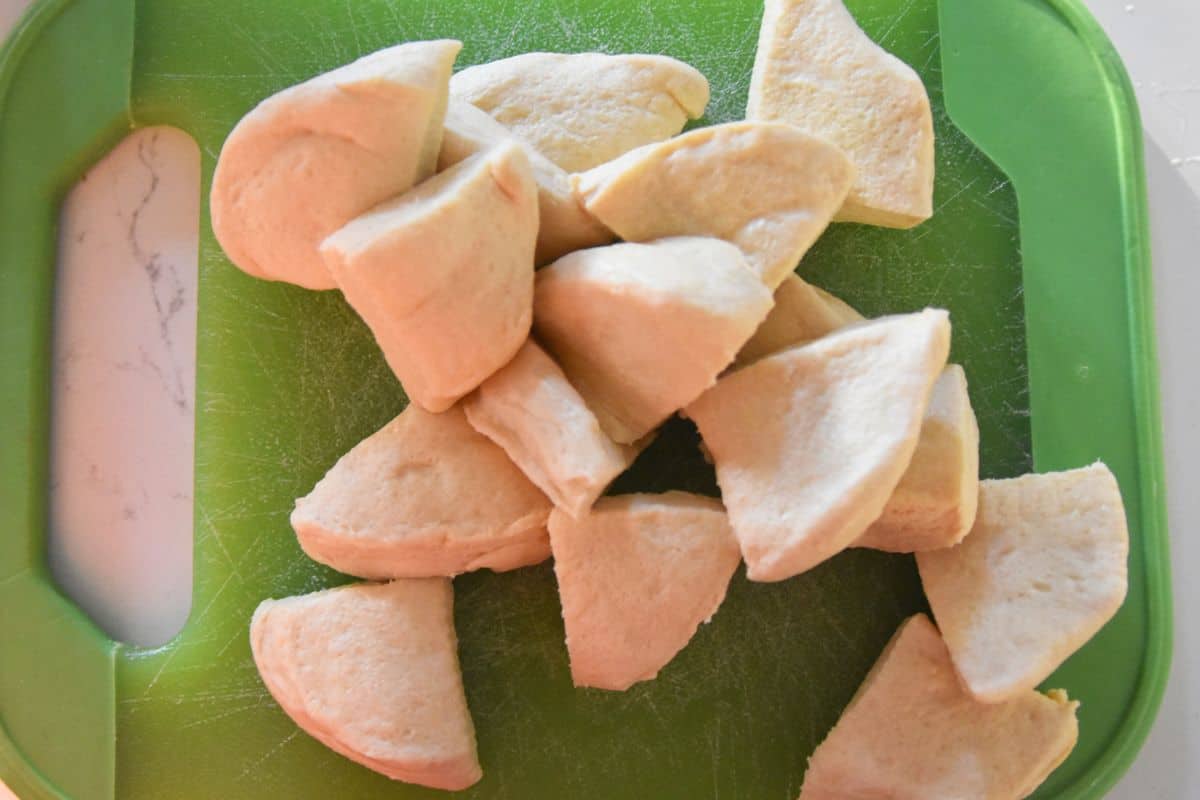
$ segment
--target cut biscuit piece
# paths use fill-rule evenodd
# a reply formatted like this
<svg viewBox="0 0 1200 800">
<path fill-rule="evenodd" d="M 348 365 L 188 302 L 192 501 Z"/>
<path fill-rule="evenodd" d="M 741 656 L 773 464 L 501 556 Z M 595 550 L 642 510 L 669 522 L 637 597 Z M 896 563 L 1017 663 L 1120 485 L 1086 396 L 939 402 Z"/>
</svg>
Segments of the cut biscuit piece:
<svg viewBox="0 0 1200 800">
<path fill-rule="evenodd" d="M 356 216 L 432 175 L 440 146 L 451 68 L 462 43 L 450 40 L 407 43 L 382 50 L 269 97 L 244 116 L 225 141 L 214 172 L 210 203 L 213 231 L 229 259 L 242 270 L 260 278 L 289 282 L 311 289 L 333 289 L 336 285 L 316 248 L 324 238 Z"/>
<path fill-rule="evenodd" d="M 617 443 L 636 442 L 710 386 L 769 311 L 772 295 L 747 266 L 738 248 L 715 238 L 681 237 L 644 244 L 623 243 L 571 253 L 537 273 L 534 316 L 537 335 L 597 417 L 604 432 Z"/>
<path fill-rule="evenodd" d="M 250 625 L 251 650 L 263 682 L 282 708 L 301 728 L 333 750 L 393 779 L 446 790 L 464 789 L 481 779 L 473 725 L 464 693 L 452 613 L 453 589 L 445 578 L 399 580 L 388 584 L 357 584 L 279 600 L 265 600 L 255 612 Z"/>
<path fill-rule="evenodd" d="M 1071 752 L 1078 738 L 1077 702 L 1068 700 L 1064 691 L 1052 691 L 1046 695 L 1027 690 L 1004 703 L 992 705 L 978 702 L 963 689 L 938 631 L 925 615 L 916 615 L 902 624 L 827 737 L 810 758 L 799 800 L 845 800 L 849 798 L 890 798 L 894 800 L 1014 800 L 1030 795 Z"/>
<path fill-rule="evenodd" d="M 558 509 L 551 515 L 550 532 L 574 684 L 620 691 L 639 681 L 652 679 L 690 640 L 700 625 L 711 619 L 722 602 L 741 557 L 723 508 L 717 500 L 678 491 L 660 495 L 638 494 L 602 498 L 590 512 L 576 521 Z"/>
<path fill-rule="evenodd" d="M 517 468 L 500 447 L 472 428 L 459 406 L 440 414 L 431 414 L 412 404 L 397 417 L 344 455 L 306 497 L 298 499 L 290 518 L 303 550 L 313 559 L 348 574 L 374 579 L 454 575 L 482 568 L 503 571 L 541 562 L 550 555 L 546 525 L 552 504 Z"/>
<path fill-rule="evenodd" d="M 766 0 L 746 113 L 746 119 L 785 122 L 839 146 L 848 154 L 858 170 L 855 182 L 837 216 L 839 220 L 902 228 L 912 227 L 933 215 L 934 140 L 931 107 L 921 78 L 906 64 L 874 43 L 861 29 L 840 0 Z"/>
<path fill-rule="evenodd" d="M 1000 702 L 1035 687 L 1094 635 L 1117 612 L 1127 592 L 1128 530 L 1119 486 L 1108 468 L 1099 462 L 1088 467 L 1058 473 L 1032 474 L 1013 479 L 981 481 L 978 514 L 970 534 L 956 547 L 917 554 L 917 562 L 926 595 L 962 680 L 975 697 L 986 702 Z"/>
<path fill-rule="evenodd" d="M 615 444 L 601 429 L 595 416 L 558 366 L 537 344 L 529 340 L 511 362 L 491 377 L 463 401 L 462 407 L 472 426 L 502 447 L 517 465 L 557 506 L 571 516 L 577 517 L 586 512 L 611 482 L 633 462 L 640 450 L 636 446 Z"/>
<path fill-rule="evenodd" d="M 863 321 L 864 317 L 842 300 L 805 281 L 794 273 L 786 276 L 775 291 L 773 309 L 737 355 L 737 366 L 744 366 L 786 348 L 816 340 L 850 324 Z"/>
<path fill-rule="evenodd" d="M 918 443 L 908 467 L 880 516 L 853 545 L 898 553 L 907 553 L 944 548 L 957 544 L 970 531 L 975 519 L 979 489 L 979 429 L 970 402 L 964 369 L 951 363 L 942 372 L 935 384 L 921 427 Z"/>
<path fill-rule="evenodd" d="M 688 119 L 701 117 L 709 98 L 708 80 L 694 68 L 678 60 L 661 55 L 584 53 L 572 54 L 533 52 L 463 69 L 450 80 L 451 96 L 482 109 L 568 173 L 586 170 L 644 144 L 664 140 L 680 132 Z"/>
<path fill-rule="evenodd" d="M 965 374 L 960 365 L 949 364 L 935 383 L 912 460 L 878 520 L 855 542 L 853 546 L 905 553 L 951 546 L 961 540 L 973 525 L 978 493 L 979 433 L 976 418 L 971 406 Z M 776 290 L 774 308 L 738 356 L 738 363 L 743 365 L 794 345 L 807 343 L 842 328 L 865 320 L 857 311 L 839 299 L 792 274 Z"/>
<path fill-rule="evenodd" d="M 457 164 L 404 195 L 357 218 L 325 240 L 319 249 L 347 300 L 370 327 L 389 365 L 413 401 L 432 413 L 445 410 L 510 360 L 526 339 L 531 325 L 535 243 L 538 226 L 537 188 L 522 146 L 510 141 Z"/>
<path fill-rule="evenodd" d="M 717 480 L 752 581 L 777 581 L 799 574 L 850 546 L 880 514 L 911 460 L 934 382 L 944 366 L 949 347 L 950 325 L 946 311 L 928 310 L 913 314 L 881 318 L 775 354 L 725 377 L 684 410 L 696 423 L 716 469 Z"/>
<path fill-rule="evenodd" d="M 647 145 L 571 179 L 587 211 L 627 241 L 647 241 L 670 236 L 711 236 L 724 239 L 742 248 L 751 267 L 772 290 L 781 283 L 825 229 L 851 186 L 855 169 L 841 149 L 788 125 L 756 122 L 736 122 L 697 129 L 663 143 Z"/>
<path fill-rule="evenodd" d="M 531 145 L 524 145 L 524 151 L 531 165 L 538 192 L 539 218 L 535 263 L 544 264 L 572 251 L 608 243 L 615 238 L 611 232 L 584 210 L 572 190 L 568 173 L 540 154 Z M 437 170 L 442 171 L 472 156 L 485 151 L 503 142 L 516 139 L 510 131 L 482 110 L 463 101 L 451 100 L 447 108 L 443 140 Z"/>
</svg>

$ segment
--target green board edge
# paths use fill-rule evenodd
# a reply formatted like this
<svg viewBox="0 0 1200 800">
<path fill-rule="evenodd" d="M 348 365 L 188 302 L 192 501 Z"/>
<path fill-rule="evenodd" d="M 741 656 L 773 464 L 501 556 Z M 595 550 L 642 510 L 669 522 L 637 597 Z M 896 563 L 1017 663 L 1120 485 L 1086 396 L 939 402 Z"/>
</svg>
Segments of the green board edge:
<svg viewBox="0 0 1200 800">
<path fill-rule="evenodd" d="M 1101 758 L 1059 791 L 1058 797 L 1096 797 L 1112 784 L 1132 760 L 1151 723 L 1165 682 L 1170 650 L 1170 610 L 1156 380 L 1154 360 L 1145 201 L 1139 129 L 1128 81 L 1106 39 L 1077 3 L 1052 0 L 1049 5 L 1094 55 L 1114 94 L 1111 124 L 1118 125 L 1125 266 L 1129 347 L 1133 415 L 1138 428 L 1130 434 L 1138 468 L 1117 469 L 1124 488 L 1137 485 L 1142 564 L 1148 573 L 1145 656 L 1125 725 Z M 21 703 L 8 684 L 11 667 L 29 670 L 17 682 L 29 708 L 39 708 L 43 725 L 59 742 L 39 759 L 30 747 L 23 755 L 6 735 L 0 747 L 0 774 L 25 798 L 63 796 L 29 762 L 39 763 L 67 795 L 82 798 L 112 796 L 112 758 L 88 750 L 108 750 L 103 732 L 112 729 L 112 659 L 116 648 L 53 591 L 46 577 L 40 535 L 27 540 L 0 543 L 0 587 L 19 589 L 21 598 L 23 623 L 41 618 L 37 603 L 44 603 L 46 621 L 62 620 L 62 645 L 72 653 L 71 678 L 89 686 L 84 709 L 100 708 L 96 726 L 81 724 L 80 707 L 72 707 L 70 720 L 83 735 L 78 743 L 62 746 L 68 726 L 55 727 L 45 709 L 61 705 L 61 686 L 43 688 L 39 696 L 60 702 L 39 705 L 29 685 L 47 679 L 44 666 L 17 662 L 10 648 L 0 652 L 0 711 L 8 733 L 14 732 L 9 709 Z M 35 233 L 29 254 L 38 263 L 52 263 L 54 213 L 66 185 L 128 129 L 128 63 L 131 56 L 132 7 L 98 2 L 61 0 L 36 6 L 0 59 L 0 96 L 6 104 L 0 124 L 0 154 L 13 143 L 12 84 L 34 44 L 80 53 L 90 68 L 61 75 L 88 74 L 92 81 L 117 80 L 103 92 L 90 87 L 95 98 L 123 98 L 124 105 L 91 117 L 92 129 L 81 128 L 78 113 L 67 128 L 85 134 L 71 148 L 63 147 L 60 161 L 42 164 L 50 178 L 50 203 L 39 205 L 22 196 Z M 35 480 L 45 475 L 45 401 L 48 390 L 48 279 L 33 275 L 28 295 L 21 295 L 6 273 L 0 301 L 9 342 L 3 354 L 5 368 L 0 400 L 13 418 L 0 429 L 0 500 L 4 500 L 7 530 L 43 530 L 44 502 Z M 949 112 L 1015 178 L 1023 210 L 1028 210 L 1029 187 L 1022 186 L 1000 143 L 989 142 L 985 131 L 975 129 L 954 85 L 970 47 L 944 49 Z M 987 3 L 942 1 L 943 41 L 953 41 L 966 31 L 965 21 L 977 25 L 987 14 Z M 1039 429 L 1038 369 L 1031 353 L 1035 435 L 1035 461 L 1040 469 L 1055 468 Z M 8 260 L 18 216 L 6 217 L 0 236 Z M 112 29 L 113 36 L 88 36 L 89 48 L 80 49 L 69 31 L 94 31 Z M 1022 216 L 1026 265 L 1036 262 L 1038 245 L 1026 235 Z M 97 656 L 101 665 L 92 684 L 82 665 Z M 37 139 L 48 154 L 59 143 L 53 134 Z M 13 615 L 0 616 L 0 634 L 20 630 L 9 626 Z M 1026 2 L 1022 10 L 1042 14 L 1047 4 Z M 114 67 L 107 77 L 94 68 L 100 58 Z M 25 327 L 25 339 L 13 338 L 9 322 Z M 1030 328 L 1030 350 L 1035 349 L 1035 331 Z M 1005 38 L 992 36 L 994 50 Z M 29 297 L 46 300 L 40 309 Z M 977 61 L 989 51 L 979 47 Z"/>
<path fill-rule="evenodd" d="M 58 209 L 63 197 L 84 169 L 132 129 L 128 105 L 132 58 L 133 9 L 131 3 L 88 1 L 35 4 L 21 20 L 0 56 L 0 308 L 0 526 L 0 660 L 0 776 L 24 800 L 65 797 L 111 798 L 115 769 L 115 646 L 52 585 L 44 553 L 50 378 L 51 315 Z"/>
<path fill-rule="evenodd" d="M 1079 0 L 943 0 L 939 3 L 947 111 L 959 127 L 1010 176 L 1017 191 L 1024 267 L 1034 460 L 1038 472 L 1067 468 L 1101 458 L 1116 472 L 1125 498 L 1131 533 L 1130 573 L 1134 575 L 1127 603 L 1092 643 L 1047 681 L 1047 686 L 1090 687 L 1129 679 L 1124 724 L 1108 742 L 1088 741 L 1086 702 L 1081 710 L 1081 742 L 1089 755 L 1071 761 L 1045 785 L 1045 795 L 1073 800 L 1103 796 L 1129 768 L 1150 730 L 1162 698 L 1170 668 L 1172 643 L 1172 605 L 1148 219 L 1141 125 L 1133 88 L 1113 45 Z M 1144 654 L 1137 675 L 1112 676 L 1084 651 L 1109 647 L 1136 647 Z M 1096 352 L 1118 353 L 1123 360 L 1097 368 Z M 1132 420 L 1129 430 L 1112 431 L 1113 420 Z"/>
</svg>

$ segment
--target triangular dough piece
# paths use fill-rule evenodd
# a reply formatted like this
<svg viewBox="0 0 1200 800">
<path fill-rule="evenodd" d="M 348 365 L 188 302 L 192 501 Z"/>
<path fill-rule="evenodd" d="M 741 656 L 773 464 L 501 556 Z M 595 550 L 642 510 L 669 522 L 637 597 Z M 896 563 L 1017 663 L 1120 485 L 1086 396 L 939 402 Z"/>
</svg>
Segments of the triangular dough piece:
<svg viewBox="0 0 1200 800">
<path fill-rule="evenodd" d="M 717 239 L 683 237 L 646 244 L 625 243 L 571 253 L 538 273 L 535 294 L 535 330 L 596 416 L 605 432 L 618 443 L 634 443 L 711 385 L 771 308 L 771 294 L 750 270 L 736 247 Z"/>
<path fill-rule="evenodd" d="M 538 225 L 537 189 L 522 146 L 510 141 L 452 167 L 407 193 L 360 216 L 326 239 L 320 250 L 345 297 L 371 329 L 387 361 L 413 401 L 429 411 L 442 412 L 510 360 L 527 337 L 531 325 L 535 242 Z"/>
<path fill-rule="evenodd" d="M 663 143 L 644 146 L 572 179 L 587 211 L 627 241 L 645 241 L 672 236 L 696 235 L 720 237 L 742 248 L 751 266 L 773 290 L 792 270 L 828 225 L 853 181 L 854 168 L 843 152 L 829 143 L 807 135 L 792 126 L 772 123 L 738 122 L 697 129 Z"/>
<path fill-rule="evenodd" d="M 893 552 L 906 553 L 950 547 L 963 539 L 974 524 L 979 487 L 979 430 L 970 402 L 965 374 L 961 366 L 950 363 L 943 371 L 935 384 L 922 424 L 917 446 L 909 465 L 880 516 L 853 545 Z"/>
<path fill-rule="evenodd" d="M 791 346 L 811 342 L 850 324 L 863 321 L 864 317 L 844 302 L 825 291 L 808 283 L 793 273 L 788 275 L 775 291 L 773 308 L 751 338 L 737 355 L 737 366 L 743 366 Z"/>
<path fill-rule="evenodd" d="M 752 580 L 780 581 L 811 568 L 853 543 L 880 514 L 911 460 L 933 384 L 946 362 L 951 329 L 946 311 L 928 310 L 918 313 L 875 320 L 833 334 L 808 345 L 791 348 L 724 377 L 684 411 L 697 425 L 715 466 L 719 485 Z"/>
<path fill-rule="evenodd" d="M 680 61 L 662 55 L 581 53 L 567 54 L 533 52 L 467 68 L 454 75 L 450 83 L 451 96 L 482 109 L 567 172 L 579 172 L 612 159 L 636 147 L 669 138 L 681 131 L 688 119 L 701 117 L 709 98 L 708 80 L 696 69 Z"/>
<path fill-rule="evenodd" d="M 546 527 L 552 504 L 515 466 L 502 449 L 471 427 L 460 407 L 435 415 L 410 404 L 399 416 L 344 455 L 306 497 L 298 499 L 290 518 L 303 550 L 313 559 L 348 574 L 374 579 L 453 575 L 482 568 L 503 571 L 538 563 L 550 555 Z"/>
<path fill-rule="evenodd" d="M 245 272 L 266 279 L 291 282 L 310 289 L 331 289 L 336 286 L 317 250 L 320 241 L 354 217 L 432 175 L 440 144 L 451 68 L 462 44 L 456 40 L 406 43 L 380 51 L 267 98 L 242 118 L 225 141 L 214 173 L 210 202 L 213 231 L 230 260 Z"/>
<path fill-rule="evenodd" d="M 266 600 L 257 608 L 250 625 L 251 650 L 263 682 L 287 714 L 305 731 L 335 751 L 393 779 L 448 790 L 464 789 L 482 778 L 473 726 L 463 689 L 452 610 L 453 589 L 444 577 L 346 586 L 281 600 Z"/>
<path fill-rule="evenodd" d="M 1120 490 L 1112 473 L 1101 462 L 1088 467 L 1064 472 L 1026 475 L 1015 479 L 981 481 L 978 514 L 970 534 L 956 547 L 917 554 L 917 563 L 930 605 L 966 687 L 980 700 L 997 703 L 1036 686 L 1085 643 L 1116 613 L 1127 593 L 1128 534 Z"/>
<path fill-rule="evenodd" d="M 880 516 L 853 546 L 905 553 L 951 546 L 961 540 L 974 522 L 978 490 L 979 431 L 967 389 L 965 373 L 959 365 L 947 365 L 935 384 L 913 458 Z M 744 365 L 791 346 L 807 343 L 865 319 L 855 309 L 836 297 L 791 274 L 775 293 L 775 307 L 739 353 L 738 363 Z"/>
<path fill-rule="evenodd" d="M 601 429 L 594 415 L 557 365 L 536 343 L 528 341 L 511 362 L 491 377 L 463 401 L 462 407 L 472 426 L 502 447 L 533 483 L 552 499 L 557 507 L 576 517 L 587 511 L 610 483 L 634 461 L 640 449 L 636 446 L 615 444 Z"/>
<path fill-rule="evenodd" d="M 1062 690 L 1043 695 L 1029 690 L 1004 703 L 993 705 L 977 702 L 962 688 L 940 635 L 928 618 L 918 614 L 902 624 L 829 734 L 810 759 L 799 800 L 841 800 L 875 798 L 894 800 L 1013 800 L 1030 795 L 1074 748 L 1078 735 L 1077 702 L 1069 701 Z"/>
<path fill-rule="evenodd" d="M 577 520 L 556 509 L 550 519 L 550 532 L 574 685 L 622 691 L 638 681 L 652 679 L 690 640 L 700 625 L 711 619 L 722 602 L 741 557 L 720 502 L 680 491 L 657 495 L 640 494 L 601 498 L 589 514 Z"/>
<path fill-rule="evenodd" d="M 611 242 L 615 237 L 611 232 L 585 211 L 572 190 L 568 173 L 540 154 L 531 145 L 523 145 L 537 183 L 540 220 L 535 258 L 537 264 L 544 264 L 572 251 Z M 447 109 L 444 134 L 438 162 L 439 172 L 507 140 L 516 140 L 510 131 L 482 110 L 463 101 L 451 100 Z"/>
<path fill-rule="evenodd" d="M 876 45 L 860 28 L 840 0 L 765 0 L 765 8 L 750 88 L 746 119 L 786 122 L 845 149 L 857 168 L 857 179 L 836 219 L 899 228 L 911 227 L 933 215 L 934 137 L 930 102 L 920 77 L 906 64 Z"/>
</svg>

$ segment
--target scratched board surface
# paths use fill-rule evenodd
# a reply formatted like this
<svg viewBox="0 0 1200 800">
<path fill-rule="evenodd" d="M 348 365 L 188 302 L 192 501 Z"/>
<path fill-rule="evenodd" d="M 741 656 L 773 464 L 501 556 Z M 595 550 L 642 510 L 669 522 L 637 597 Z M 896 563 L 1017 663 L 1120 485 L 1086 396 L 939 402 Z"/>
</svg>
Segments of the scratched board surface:
<svg viewBox="0 0 1200 800">
<path fill-rule="evenodd" d="M 126 798 L 433 798 L 441 793 L 391 782 L 336 755 L 297 730 L 261 686 L 250 657 L 246 624 L 261 599 L 307 592 L 348 580 L 304 558 L 287 523 L 290 508 L 340 455 L 403 408 L 406 399 L 364 328 L 336 292 L 319 294 L 251 279 L 231 267 L 213 241 L 206 212 L 201 224 L 195 590 L 191 620 L 175 642 L 154 651 L 123 650 L 119 668 L 117 797 Z M 507 574 L 475 573 L 454 581 L 461 657 L 485 778 L 462 796 L 498 800 L 541 798 L 795 798 L 808 756 L 834 721 L 901 618 L 925 607 L 911 558 L 852 550 L 797 578 L 777 584 L 750 584 L 739 573 L 721 610 L 657 679 L 620 694 L 571 688 L 552 568 L 548 564 Z M 195 136 L 203 154 L 205 195 L 221 142 L 242 114 L 268 94 L 375 49 L 412 38 L 454 37 L 465 42 L 459 66 L 533 50 L 665 53 L 691 62 L 710 78 L 713 98 L 702 125 L 741 118 L 753 59 L 760 11 L 759 0 L 532 0 L 481 5 L 467 0 L 296 0 L 288 3 L 143 1 L 139 7 L 133 102 L 138 124 L 173 123 Z M 955 328 L 953 358 L 965 365 L 981 429 L 984 475 L 1006 477 L 1030 467 L 1027 391 L 1015 195 L 1004 177 L 946 118 L 942 106 L 936 9 L 933 0 L 861 0 L 848 5 L 870 35 L 919 70 L 934 103 L 938 147 L 935 219 L 909 232 L 835 224 L 799 266 L 800 273 L 873 315 L 937 305 L 950 308 Z M 613 491 L 688 489 L 716 493 L 714 477 L 699 455 L 694 428 L 676 419 Z"/>
</svg>

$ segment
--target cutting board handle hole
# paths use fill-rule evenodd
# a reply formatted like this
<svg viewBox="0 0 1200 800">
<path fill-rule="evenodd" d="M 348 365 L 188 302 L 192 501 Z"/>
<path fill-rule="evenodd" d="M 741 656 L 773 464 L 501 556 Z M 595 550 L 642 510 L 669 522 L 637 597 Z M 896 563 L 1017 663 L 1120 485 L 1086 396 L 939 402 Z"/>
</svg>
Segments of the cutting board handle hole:
<svg viewBox="0 0 1200 800">
<path fill-rule="evenodd" d="M 197 269 L 200 196 L 199 146 L 187 133 L 165 126 L 135 130 L 80 178 L 61 208 L 56 281 L 51 433 L 48 559 L 56 582 L 113 639 L 145 647 L 163 644 L 181 630 L 191 607 L 192 578 Z"/>
</svg>

